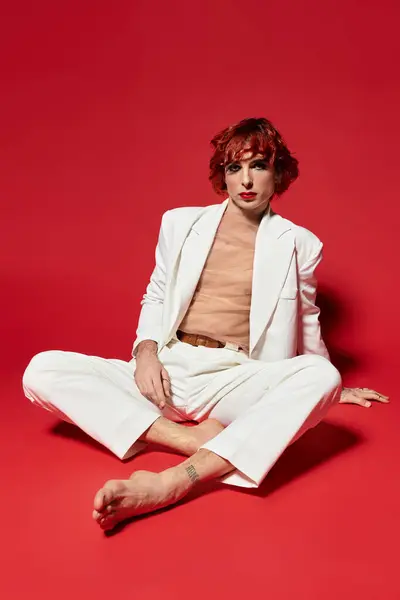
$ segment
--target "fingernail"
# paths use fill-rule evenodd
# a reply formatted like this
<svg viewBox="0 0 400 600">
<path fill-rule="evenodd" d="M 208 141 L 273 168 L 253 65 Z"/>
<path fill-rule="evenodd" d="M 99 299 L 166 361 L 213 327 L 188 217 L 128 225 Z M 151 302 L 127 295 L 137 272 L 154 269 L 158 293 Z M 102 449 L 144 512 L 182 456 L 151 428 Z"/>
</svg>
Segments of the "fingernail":
<svg viewBox="0 0 400 600">
<path fill-rule="evenodd" d="M 369 402 L 365 405 L 368 407 L 371 407 L 371 402 Z"/>
</svg>

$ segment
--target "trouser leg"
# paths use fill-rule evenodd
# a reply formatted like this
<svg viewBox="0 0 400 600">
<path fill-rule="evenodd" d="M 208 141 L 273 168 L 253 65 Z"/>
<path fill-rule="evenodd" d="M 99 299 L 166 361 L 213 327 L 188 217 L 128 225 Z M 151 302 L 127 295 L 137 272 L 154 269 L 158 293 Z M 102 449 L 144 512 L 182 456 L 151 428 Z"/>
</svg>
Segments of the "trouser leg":
<svg viewBox="0 0 400 600">
<path fill-rule="evenodd" d="M 53 412 L 58 416 L 75 424 L 90 436 L 105 446 L 121 459 L 131 456 L 141 449 L 145 444 L 137 440 L 163 413 L 153 404 L 141 395 L 134 381 L 134 364 L 116 359 L 108 359 L 71 352 L 55 351 L 47 351 L 34 356 L 25 371 L 23 378 L 23 387 L 25 395 L 34 403 Z"/>
<path fill-rule="evenodd" d="M 340 375 L 334 366 L 324 358 L 314 355 L 304 355 L 278 363 L 270 363 L 250 381 L 252 389 L 247 386 L 245 395 L 240 396 L 240 387 L 235 389 L 232 398 L 228 395 L 215 406 L 209 416 L 218 419 L 227 426 L 221 433 L 202 447 L 215 453 L 230 462 L 237 469 L 223 478 L 223 482 L 246 487 L 257 487 L 289 444 L 299 437 L 308 429 L 314 426 L 324 417 L 331 406 L 339 400 L 341 383 Z"/>
</svg>

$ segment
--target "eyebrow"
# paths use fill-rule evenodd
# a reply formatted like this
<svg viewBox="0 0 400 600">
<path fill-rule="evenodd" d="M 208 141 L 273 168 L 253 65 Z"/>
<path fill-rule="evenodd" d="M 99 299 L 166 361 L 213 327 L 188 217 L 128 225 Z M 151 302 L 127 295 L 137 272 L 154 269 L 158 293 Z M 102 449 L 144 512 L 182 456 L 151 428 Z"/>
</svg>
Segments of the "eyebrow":
<svg viewBox="0 0 400 600">
<path fill-rule="evenodd" d="M 261 157 L 259 158 L 253 158 L 248 161 L 251 163 L 259 162 L 268 163 L 268 161 L 266 157 Z M 233 160 L 225 165 L 225 167 L 228 167 L 234 164 L 239 164 L 243 161 L 239 160 Z"/>
</svg>

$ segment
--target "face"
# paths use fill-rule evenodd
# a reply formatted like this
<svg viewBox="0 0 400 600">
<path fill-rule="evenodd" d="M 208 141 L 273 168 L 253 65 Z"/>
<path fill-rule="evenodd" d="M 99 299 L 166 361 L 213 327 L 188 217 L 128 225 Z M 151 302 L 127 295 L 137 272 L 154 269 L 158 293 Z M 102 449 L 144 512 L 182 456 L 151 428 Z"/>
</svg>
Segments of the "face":
<svg viewBox="0 0 400 600">
<path fill-rule="evenodd" d="M 273 195 L 275 186 L 274 181 L 274 172 L 262 155 L 258 154 L 253 156 L 249 153 L 245 153 L 240 160 L 228 164 L 225 168 L 225 180 L 228 193 L 233 202 L 236 206 L 244 211 L 254 214 L 261 214 L 266 210 Z"/>
</svg>

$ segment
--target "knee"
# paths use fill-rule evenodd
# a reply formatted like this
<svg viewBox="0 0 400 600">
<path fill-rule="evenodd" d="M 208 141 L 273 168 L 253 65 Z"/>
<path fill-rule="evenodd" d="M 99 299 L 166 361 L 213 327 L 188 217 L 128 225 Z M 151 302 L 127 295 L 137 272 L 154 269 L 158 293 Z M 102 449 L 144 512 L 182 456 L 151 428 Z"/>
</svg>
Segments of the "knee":
<svg viewBox="0 0 400 600">
<path fill-rule="evenodd" d="M 307 354 L 302 357 L 304 360 L 305 365 L 313 368 L 315 372 L 315 376 L 322 382 L 328 391 L 332 391 L 342 386 L 342 379 L 340 373 L 336 368 L 329 360 L 322 356 L 313 354 Z"/>
<path fill-rule="evenodd" d="M 24 372 L 22 379 L 23 388 L 26 390 L 34 390 L 41 386 L 45 378 L 48 378 L 49 373 L 55 369 L 57 360 L 59 360 L 60 351 L 44 351 L 34 356 L 29 363 Z"/>
<path fill-rule="evenodd" d="M 329 391 L 334 391 L 342 388 L 342 379 L 340 374 L 337 368 L 327 359 L 323 358 L 325 362 L 324 366 L 322 370 L 322 376 L 325 383 Z"/>
</svg>

